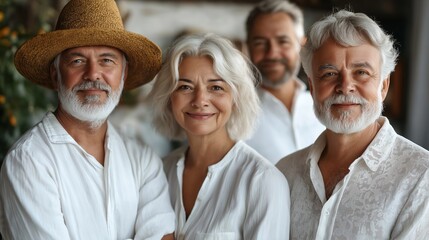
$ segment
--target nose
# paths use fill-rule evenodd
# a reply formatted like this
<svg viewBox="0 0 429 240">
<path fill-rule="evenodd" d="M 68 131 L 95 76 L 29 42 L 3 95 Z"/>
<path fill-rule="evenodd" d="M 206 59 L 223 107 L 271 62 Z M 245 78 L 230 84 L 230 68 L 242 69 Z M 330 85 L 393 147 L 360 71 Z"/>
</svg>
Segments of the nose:
<svg viewBox="0 0 429 240">
<path fill-rule="evenodd" d="M 208 93 L 205 89 L 197 88 L 194 91 L 194 98 L 192 99 L 191 106 L 195 108 L 199 108 L 206 107 L 208 106 L 209 98 Z"/>
<path fill-rule="evenodd" d="M 101 80 L 101 71 L 100 67 L 96 62 L 88 61 L 88 62 L 85 68 L 84 79 L 85 80 L 94 81 Z"/>
<path fill-rule="evenodd" d="M 266 53 L 265 51 L 266 58 L 270 59 L 274 59 L 278 58 L 279 53 L 280 49 L 280 48 L 276 42 L 274 41 L 269 41 L 267 44 L 266 49 Z"/>
<path fill-rule="evenodd" d="M 353 78 L 349 74 L 345 73 L 340 73 L 340 77 L 339 75 L 338 80 L 335 91 L 336 90 L 337 93 L 345 94 L 352 93 L 355 91 L 355 84 Z"/>
</svg>

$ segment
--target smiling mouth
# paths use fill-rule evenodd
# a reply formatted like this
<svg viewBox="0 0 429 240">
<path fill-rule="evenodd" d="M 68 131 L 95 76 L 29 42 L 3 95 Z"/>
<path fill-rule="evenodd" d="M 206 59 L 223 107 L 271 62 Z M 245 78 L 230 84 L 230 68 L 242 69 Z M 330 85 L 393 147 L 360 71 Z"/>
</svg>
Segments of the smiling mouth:
<svg viewBox="0 0 429 240">
<path fill-rule="evenodd" d="M 260 65 L 261 68 L 264 69 L 272 69 L 284 67 L 284 65 L 280 63 L 274 62 L 272 63 L 265 63 Z"/>
<path fill-rule="evenodd" d="M 340 108 L 347 108 L 355 106 L 360 106 L 360 104 L 356 103 L 336 103 L 332 104 L 333 107 Z"/>
<path fill-rule="evenodd" d="M 185 114 L 194 119 L 204 120 L 209 118 L 215 115 L 214 113 L 190 113 L 188 112 Z"/>
<path fill-rule="evenodd" d="M 91 93 L 89 94 L 95 93 L 99 93 L 103 92 L 108 93 L 108 91 L 106 90 L 95 88 L 91 88 L 89 89 L 84 89 L 78 90 L 78 92 Z"/>
</svg>

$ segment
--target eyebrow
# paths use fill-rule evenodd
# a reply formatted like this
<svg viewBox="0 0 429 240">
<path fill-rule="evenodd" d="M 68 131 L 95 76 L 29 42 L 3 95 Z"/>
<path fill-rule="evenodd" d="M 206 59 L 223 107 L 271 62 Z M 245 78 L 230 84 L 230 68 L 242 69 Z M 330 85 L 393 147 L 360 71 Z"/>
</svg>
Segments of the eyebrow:
<svg viewBox="0 0 429 240">
<path fill-rule="evenodd" d="M 367 62 L 359 62 L 357 63 L 353 63 L 351 66 L 354 68 L 369 68 L 370 70 L 374 70 L 372 66 Z"/>
<path fill-rule="evenodd" d="M 286 35 L 282 34 L 284 35 L 280 35 L 273 37 L 278 40 L 290 39 L 292 38 L 288 35 Z M 251 39 L 251 41 L 260 40 L 264 40 L 269 39 L 269 37 L 259 36 L 253 36 Z"/>
<path fill-rule="evenodd" d="M 178 81 L 183 81 L 188 83 L 192 83 L 194 81 L 184 78 L 179 78 Z M 222 79 L 210 79 L 207 81 L 212 82 L 226 82 Z"/>
<path fill-rule="evenodd" d="M 179 78 L 178 81 L 184 81 L 182 82 L 192 83 L 192 81 L 187 79 L 181 78 Z"/>
<path fill-rule="evenodd" d="M 328 69 L 338 70 L 337 69 L 337 67 L 333 66 L 335 65 L 329 64 L 322 64 L 324 65 L 319 66 L 318 70 L 321 71 Z"/>
<path fill-rule="evenodd" d="M 368 68 L 372 70 L 373 70 L 373 67 L 367 62 L 357 62 L 359 63 L 355 63 L 351 64 L 351 67 L 354 68 Z M 324 64 L 320 66 L 319 66 L 318 70 L 321 71 L 328 69 L 337 70 L 338 70 L 337 67 L 331 64 Z"/>
</svg>

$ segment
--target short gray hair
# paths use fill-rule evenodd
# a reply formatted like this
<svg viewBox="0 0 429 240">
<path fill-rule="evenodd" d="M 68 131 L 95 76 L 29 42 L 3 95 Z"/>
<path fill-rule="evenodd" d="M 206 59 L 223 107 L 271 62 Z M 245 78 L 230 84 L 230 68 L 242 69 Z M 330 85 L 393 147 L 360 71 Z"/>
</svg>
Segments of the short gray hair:
<svg viewBox="0 0 429 240">
<path fill-rule="evenodd" d="M 304 36 L 304 19 L 302 10 L 294 4 L 289 2 L 285 0 L 284 1 L 274 0 L 267 0 L 261 2 L 254 7 L 249 14 L 246 22 L 247 40 L 249 40 L 249 34 L 252 28 L 257 17 L 264 14 L 280 13 L 284 13 L 288 15 L 292 18 L 294 25 L 296 36 L 298 40 L 302 39 Z"/>
<path fill-rule="evenodd" d="M 257 115 L 260 110 L 259 99 L 254 85 L 260 82 L 260 74 L 249 60 L 241 52 L 237 50 L 229 40 L 214 34 L 205 34 L 203 35 L 190 35 L 182 37 L 175 41 L 169 50 L 160 71 L 155 79 L 153 87 L 148 97 L 152 102 L 154 113 L 154 124 L 157 130 L 169 138 L 181 140 L 185 138 L 185 133 L 181 126 L 177 123 L 173 115 L 170 98 L 178 83 L 179 75 L 178 69 L 181 61 L 186 57 L 191 56 L 206 56 L 213 60 L 213 70 L 231 87 L 234 107 L 229 120 L 225 126 L 229 135 L 235 141 L 247 138 L 252 133 Z"/>
<path fill-rule="evenodd" d="M 313 54 L 329 37 L 339 44 L 346 47 L 351 46 L 357 46 L 362 44 L 368 42 L 380 51 L 381 59 L 382 63 L 381 68 L 381 75 L 382 79 L 387 78 L 390 73 L 394 71 L 398 54 L 397 50 L 394 47 L 394 41 L 392 37 L 384 32 L 376 22 L 363 13 L 355 13 L 345 10 L 341 10 L 315 23 L 312 27 L 308 35 L 308 40 L 300 52 L 302 61 L 302 65 L 306 74 L 310 77 L 312 73 L 311 64 L 313 58 Z"/>
</svg>

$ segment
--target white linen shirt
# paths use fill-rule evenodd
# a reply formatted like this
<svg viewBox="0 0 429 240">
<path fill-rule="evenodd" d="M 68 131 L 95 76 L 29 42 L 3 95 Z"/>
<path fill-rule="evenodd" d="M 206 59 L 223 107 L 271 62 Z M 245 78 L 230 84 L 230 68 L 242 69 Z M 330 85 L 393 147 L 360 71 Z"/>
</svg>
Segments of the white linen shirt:
<svg viewBox="0 0 429 240">
<path fill-rule="evenodd" d="M 336 186 L 330 198 L 326 201 L 323 178 L 317 163 L 326 144 L 325 133 L 320 136 L 313 145 L 288 156 L 280 161 L 277 166 L 285 175 L 289 181 L 291 194 L 291 239 L 414 239 L 429 239 L 429 152 L 396 133 L 385 117 L 380 117 L 378 121 L 383 125 L 364 153 L 351 164 L 349 173 Z"/>
<path fill-rule="evenodd" d="M 297 79 L 297 88 L 294 95 L 293 105 L 290 112 L 282 102 L 270 93 L 262 88 L 258 88 L 258 93 L 261 103 L 262 111 L 258 118 L 255 132 L 252 136 L 246 143 L 257 151 L 263 156 L 275 164 L 282 158 L 295 151 L 306 147 L 314 142 L 318 136 L 325 128 L 318 120 L 315 115 L 313 108 L 313 100 L 310 93 L 306 89 L 305 83 Z"/>
<path fill-rule="evenodd" d="M 43 120 L 24 135 L 12 148 L 5 159 L 1 172 L 0 195 L 0 229 L 4 239 L 91 239 L 160 239 L 163 235 L 174 232 L 174 213 L 169 200 L 168 187 L 161 161 L 149 148 L 121 138 L 109 122 L 105 144 L 105 162 L 104 167 L 92 156 L 79 146 L 60 124 L 52 113 L 48 113 Z"/>
<path fill-rule="evenodd" d="M 176 240 L 213 239 L 225 240 L 236 239 L 270 239 L 287 240 L 289 235 L 289 212 L 290 200 L 287 180 L 273 165 L 240 140 L 235 145 L 220 162 L 210 166 L 206 177 L 200 189 L 191 213 L 187 220 L 182 198 L 182 184 L 186 146 L 180 148 L 167 157 L 164 162 L 168 180 L 172 203 L 176 213 Z"/>
</svg>

